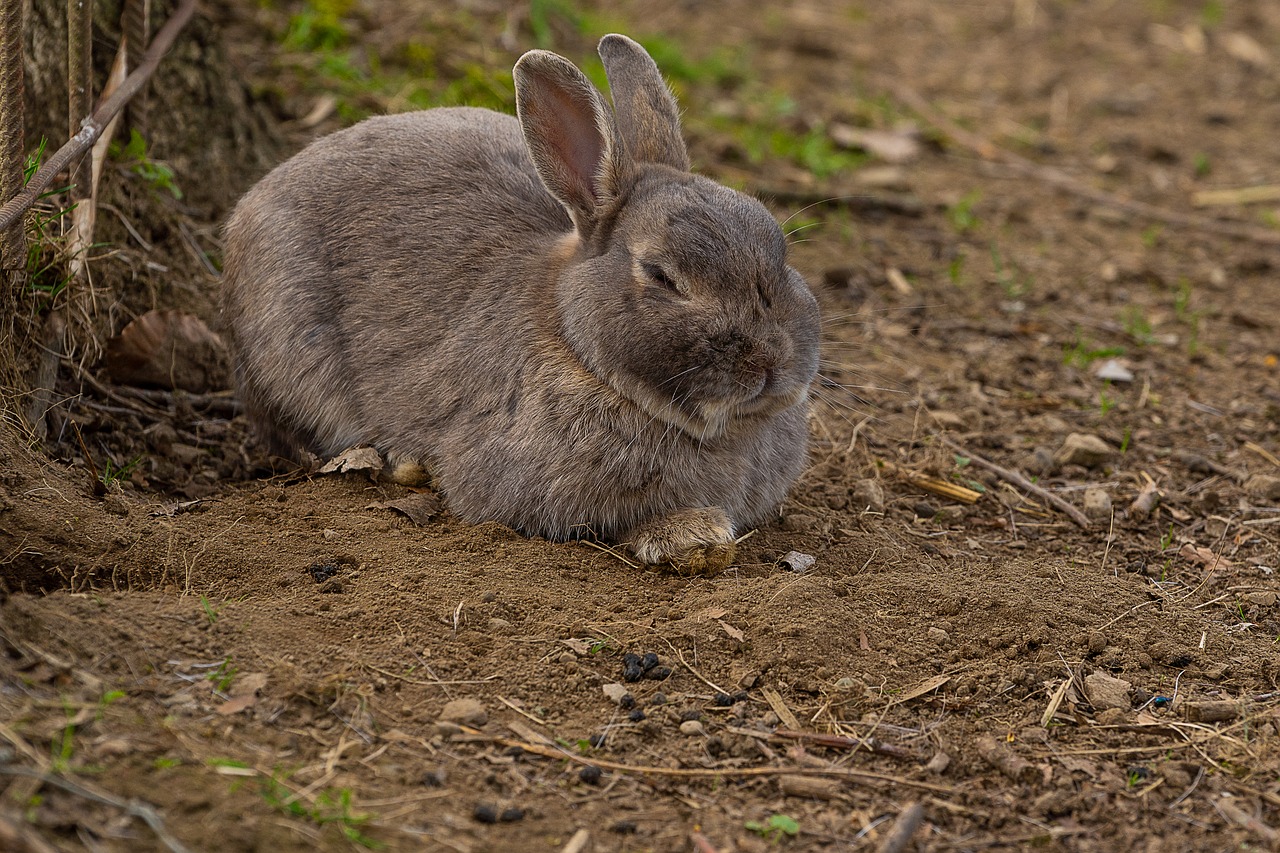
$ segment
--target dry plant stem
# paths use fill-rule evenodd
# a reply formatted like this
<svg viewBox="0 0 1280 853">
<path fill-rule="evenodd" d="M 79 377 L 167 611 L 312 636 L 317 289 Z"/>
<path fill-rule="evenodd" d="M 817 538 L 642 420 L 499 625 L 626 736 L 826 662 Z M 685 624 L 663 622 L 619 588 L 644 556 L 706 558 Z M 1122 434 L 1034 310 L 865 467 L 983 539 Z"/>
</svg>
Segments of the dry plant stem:
<svg viewBox="0 0 1280 853">
<path fill-rule="evenodd" d="M 1083 529 L 1089 529 L 1090 525 L 1088 518 L 1079 510 L 1064 500 L 1032 482 L 1020 473 L 1002 467 L 973 453 L 941 435 L 938 439 L 946 446 L 970 459 L 973 463 L 998 475 L 1003 479 L 1024 490 L 1033 494 L 1057 508 L 1070 517 L 1073 522 Z"/>
<path fill-rule="evenodd" d="M 139 818 L 149 826 L 163 845 L 174 853 L 188 853 L 189 849 L 170 834 L 156 810 L 149 805 L 136 800 L 128 801 L 58 776 L 24 767 L 0 767 L 0 774 L 37 779 L 43 784 L 59 788 L 81 798 L 120 809 L 132 816 Z"/>
<path fill-rule="evenodd" d="M 784 740 L 797 740 L 819 746 L 840 749 L 854 749 L 863 748 L 873 753 L 904 760 L 920 761 L 920 757 L 915 751 L 893 744 L 886 743 L 874 737 L 854 738 L 836 735 L 779 729 L 773 733 L 776 738 Z"/>
<path fill-rule="evenodd" d="M 881 82 L 893 96 L 961 146 L 970 150 L 986 160 L 1000 163 L 1015 173 L 1032 177 L 1091 201 L 1170 224 L 1272 245 L 1280 245 L 1280 232 L 1240 223 L 1180 212 L 1125 198 L 1088 186 L 1056 168 L 1041 165 L 998 147 L 988 140 L 961 127 L 936 109 L 916 91 L 900 81 L 886 79 Z"/>
<path fill-rule="evenodd" d="M 719 853 L 719 851 L 704 834 L 695 830 L 690 834 L 690 840 L 696 853 Z"/>
<path fill-rule="evenodd" d="M 127 69 L 132 69 L 138 66 L 149 40 L 149 22 L 150 0 L 126 0 L 123 16 L 122 27 L 125 36 Z M 145 80 L 136 97 L 129 103 L 127 112 L 128 126 L 145 136 L 147 131 L 147 104 Z"/>
<path fill-rule="evenodd" d="M 1011 750 L 1007 745 L 998 742 L 990 736 L 983 736 L 976 741 L 975 746 L 978 753 L 983 760 L 1011 780 L 1018 783 L 1031 783 L 1041 776 L 1037 768 Z"/>
<path fill-rule="evenodd" d="M 22 13 L 25 0 L 2 0 L 3 5 L 0 9 L 0 198 L 9 198 L 21 191 L 23 177 L 24 137 L 23 90 Z M 21 228 L 15 227 L 0 235 L 0 265 L 11 279 L 7 284 L 11 291 L 16 291 L 18 282 L 12 279 L 20 278 L 26 260 L 25 237 Z"/>
<path fill-rule="evenodd" d="M 562 760 L 606 770 L 643 775 L 693 779 L 768 777 L 786 775 L 817 776 L 890 784 L 949 795 L 956 795 L 959 791 L 948 786 L 919 781 L 891 775 L 842 767 L 757 767 L 712 769 L 696 768 L 672 768 L 626 764 L 577 755 L 558 748 L 501 737 L 490 738 L 478 730 L 460 726 L 466 734 L 482 737 L 505 747 L 518 747 L 526 752 L 557 760 Z"/>
<path fill-rule="evenodd" d="M 42 439 L 47 435 L 46 417 L 54 404 L 58 366 L 64 354 L 66 334 L 66 326 L 61 309 L 54 308 L 47 316 L 44 323 L 41 355 L 31 385 L 31 395 L 24 415 L 38 438 Z"/>
<path fill-rule="evenodd" d="M 112 95 L 104 100 L 91 115 L 84 119 L 78 132 L 51 156 L 28 183 L 24 191 L 0 207 L 0 232 L 9 227 L 21 214 L 27 210 L 60 172 L 77 156 L 88 150 L 101 134 L 104 127 L 137 92 L 152 74 L 180 31 L 192 17 L 197 7 L 197 0 L 182 0 L 181 4 L 154 38 L 141 63 Z"/>
<path fill-rule="evenodd" d="M 92 110 L 92 0 L 66 0 L 68 21 L 68 135 L 74 137 L 83 118 Z M 70 197 L 75 206 L 71 214 L 72 226 L 68 241 L 68 248 L 73 278 L 79 279 L 84 269 L 83 258 L 92 241 L 93 221 L 91 157 L 81 157 L 78 163 L 70 164 Z"/>
<path fill-rule="evenodd" d="M 885 837 L 877 849 L 877 853 L 901 853 L 908 848 L 913 837 L 923 822 L 924 812 L 922 804 L 917 802 L 908 806 L 900 813 L 891 830 Z"/>
</svg>

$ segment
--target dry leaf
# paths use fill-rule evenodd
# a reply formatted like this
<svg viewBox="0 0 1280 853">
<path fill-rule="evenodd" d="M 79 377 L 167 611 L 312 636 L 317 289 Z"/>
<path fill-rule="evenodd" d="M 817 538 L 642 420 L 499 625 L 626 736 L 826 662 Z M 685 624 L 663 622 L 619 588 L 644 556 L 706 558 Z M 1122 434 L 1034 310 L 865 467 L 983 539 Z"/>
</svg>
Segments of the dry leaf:
<svg viewBox="0 0 1280 853">
<path fill-rule="evenodd" d="M 827 129 L 833 142 L 842 147 L 860 149 L 889 163 L 896 164 L 906 163 L 917 158 L 921 151 L 918 128 L 906 127 L 891 131 L 859 128 L 839 123 L 834 123 Z"/>
<path fill-rule="evenodd" d="M 586 640 L 578 638 L 560 639 L 561 643 L 569 648 L 581 657 L 589 654 L 592 644 Z"/>
<path fill-rule="evenodd" d="M 907 702 L 933 692 L 942 686 L 950 680 L 951 676 L 934 676 L 923 681 L 906 691 L 901 695 L 893 699 L 889 704 L 891 706 Z"/>
<path fill-rule="evenodd" d="M 725 632 L 729 636 L 733 639 L 739 642 L 745 642 L 745 636 L 743 632 L 720 619 L 715 620 Z"/>
<path fill-rule="evenodd" d="M 106 367 L 111 380 L 120 384 L 183 390 L 200 393 L 227 388 L 230 384 L 229 361 L 226 347 L 221 338 L 196 316 L 175 310 L 149 311 L 130 323 L 107 344 Z"/>
<path fill-rule="evenodd" d="M 1226 558 L 1216 554 L 1211 549 L 1201 546 L 1197 546 L 1186 542 L 1179 551 L 1180 556 L 1210 571 L 1231 567 L 1233 563 Z"/>
<path fill-rule="evenodd" d="M 345 450 L 325 463 L 319 470 L 319 474 L 359 472 L 368 472 L 371 478 L 375 478 L 384 466 L 384 462 L 380 454 L 374 449 L 367 447 L 355 447 Z"/>
<path fill-rule="evenodd" d="M 216 708 L 218 714 L 226 716 L 241 712 L 247 709 L 256 703 L 256 695 L 252 693 L 234 696 Z"/>
<path fill-rule="evenodd" d="M 437 495 L 427 492 L 419 493 L 415 492 L 402 498 L 386 502 L 371 504 L 369 508 L 393 510 L 403 515 L 419 526 L 425 526 L 441 509 L 441 500 Z"/>
</svg>

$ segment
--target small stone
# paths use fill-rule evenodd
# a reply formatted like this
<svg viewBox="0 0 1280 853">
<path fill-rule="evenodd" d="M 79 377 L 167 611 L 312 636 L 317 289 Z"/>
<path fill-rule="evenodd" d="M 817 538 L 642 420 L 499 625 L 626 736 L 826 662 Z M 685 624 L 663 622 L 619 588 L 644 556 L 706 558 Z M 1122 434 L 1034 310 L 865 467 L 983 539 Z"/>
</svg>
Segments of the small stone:
<svg viewBox="0 0 1280 853">
<path fill-rule="evenodd" d="M 1023 459 L 1023 467 L 1030 473 L 1038 476 L 1049 472 L 1054 466 L 1054 454 L 1046 447 L 1037 447 Z"/>
<path fill-rule="evenodd" d="M 938 509 L 928 502 L 921 501 L 913 504 L 913 512 L 917 518 L 926 519 L 930 519 L 937 515 Z"/>
<path fill-rule="evenodd" d="M 1242 594 L 1242 598 L 1250 603 L 1263 607 L 1271 607 L 1276 605 L 1278 598 L 1277 593 L 1273 591 L 1260 591 L 1258 592 L 1250 592 Z"/>
<path fill-rule="evenodd" d="M 946 752 L 936 752 L 930 759 L 925 766 L 927 770 L 935 775 L 941 775 L 945 773 L 951 762 L 951 758 Z"/>
<path fill-rule="evenodd" d="M 738 687 L 745 689 L 750 689 L 757 686 L 762 676 L 761 672 L 757 670 L 751 670 L 738 679 Z"/>
<path fill-rule="evenodd" d="M 863 479 L 855 482 L 851 487 L 850 506 L 859 513 L 884 514 L 886 500 L 884 489 L 879 480 L 873 479 Z"/>
<path fill-rule="evenodd" d="M 703 724 L 698 720 L 686 720 L 680 724 L 679 728 L 681 733 L 688 736 L 703 735 L 705 731 Z"/>
<path fill-rule="evenodd" d="M 322 532 L 322 537 L 326 540 L 332 541 L 339 538 L 340 534 L 335 530 L 331 528 L 325 528 Z"/>
<path fill-rule="evenodd" d="M 609 683 L 602 685 L 602 692 L 612 701 L 621 705 L 624 696 L 629 696 L 628 690 L 623 684 L 617 683 Z"/>
<path fill-rule="evenodd" d="M 438 718 L 442 722 L 450 722 L 475 727 L 483 726 L 488 721 L 487 713 L 483 706 L 478 700 L 470 698 L 463 698 L 453 700 L 447 703 Z"/>
<path fill-rule="evenodd" d="M 1110 676 L 1101 672 L 1095 672 L 1085 677 L 1086 693 L 1090 702 L 1096 710 L 1100 711 L 1109 708 L 1130 709 L 1130 682 Z"/>
<path fill-rule="evenodd" d="M 496 634 L 509 634 L 512 630 L 512 626 L 510 622 L 499 617 L 493 617 L 488 620 L 487 624 L 488 632 Z"/>
<path fill-rule="evenodd" d="M 1097 488 L 1090 488 L 1085 491 L 1083 499 L 1083 511 L 1087 517 L 1097 519 L 1105 519 L 1110 518 L 1112 511 L 1112 502 L 1110 496 L 1105 490 Z"/>
<path fill-rule="evenodd" d="M 1067 465 L 1080 465 L 1087 468 L 1099 467 L 1111 459 L 1115 451 L 1103 440 L 1095 435 L 1079 433 L 1071 433 L 1066 438 L 1054 457 L 1054 461 L 1060 466 Z"/>
<path fill-rule="evenodd" d="M 1115 359 L 1107 359 L 1098 366 L 1094 371 L 1095 378 L 1105 381 L 1121 383 L 1131 383 L 1134 379 L 1134 374 Z"/>
<path fill-rule="evenodd" d="M 1264 474 L 1258 474 L 1249 478 L 1244 485 L 1245 492 L 1252 498 L 1273 502 L 1280 502 L 1280 477 Z"/>
<path fill-rule="evenodd" d="M 1096 716 L 1096 722 L 1101 725 L 1119 725 L 1124 724 L 1129 721 L 1130 714 L 1126 708 L 1107 708 L 1100 711 Z"/>
<path fill-rule="evenodd" d="M 479 804 L 474 807 L 473 814 L 473 818 L 478 822 L 486 824 L 494 824 L 498 822 L 498 812 L 495 806 L 488 804 Z"/>
<path fill-rule="evenodd" d="M 789 551 L 778 561 L 778 565 L 785 570 L 800 573 L 806 572 L 816 564 L 816 557 L 811 555 L 795 551 Z"/>
<path fill-rule="evenodd" d="M 947 645 L 950 641 L 950 636 L 946 631 L 936 627 L 930 627 L 927 632 L 929 639 L 936 644 L 941 645 Z"/>
<path fill-rule="evenodd" d="M 1089 653 L 1095 655 L 1102 653 L 1106 647 L 1107 643 L 1107 637 L 1102 631 L 1090 631 L 1087 640 L 1087 645 Z"/>
<path fill-rule="evenodd" d="M 598 785 L 602 777 L 602 773 L 599 767 L 593 766 L 589 766 L 582 768 L 579 772 L 579 779 L 583 782 L 590 785 Z"/>
</svg>

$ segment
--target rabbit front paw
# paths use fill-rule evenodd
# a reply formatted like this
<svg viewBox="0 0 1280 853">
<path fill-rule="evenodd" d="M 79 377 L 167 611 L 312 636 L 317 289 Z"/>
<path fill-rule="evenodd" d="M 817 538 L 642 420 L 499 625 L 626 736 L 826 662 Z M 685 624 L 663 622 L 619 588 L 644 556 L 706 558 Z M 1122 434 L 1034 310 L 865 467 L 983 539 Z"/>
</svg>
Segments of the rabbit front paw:
<svg viewBox="0 0 1280 853">
<path fill-rule="evenodd" d="M 735 543 L 731 521 L 721 508 L 710 507 L 680 510 L 644 524 L 632 531 L 630 538 L 630 550 L 645 564 L 668 564 L 677 572 L 683 574 L 714 574 L 726 568 L 732 563 L 735 553 Z"/>
</svg>

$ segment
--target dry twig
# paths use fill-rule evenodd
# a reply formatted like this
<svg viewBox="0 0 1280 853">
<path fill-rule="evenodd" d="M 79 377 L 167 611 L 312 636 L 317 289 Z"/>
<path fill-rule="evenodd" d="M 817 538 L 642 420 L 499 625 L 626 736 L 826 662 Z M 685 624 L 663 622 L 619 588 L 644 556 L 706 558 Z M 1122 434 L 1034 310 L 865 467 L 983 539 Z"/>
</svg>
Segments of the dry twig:
<svg viewBox="0 0 1280 853">
<path fill-rule="evenodd" d="M 1154 219 L 1170 224 L 1271 245 L 1280 245 L 1280 232 L 1246 224 L 1180 212 L 1129 199 L 1086 185 L 1057 168 L 1041 165 L 998 147 L 988 140 L 961 127 L 938 110 L 912 88 L 900 81 L 885 79 L 883 84 L 894 96 L 955 142 L 986 160 L 999 163 L 1018 174 L 1029 176 L 1096 203 Z"/>
<path fill-rule="evenodd" d="M 1089 519 L 1078 509 L 1066 501 L 1034 483 L 1020 473 L 1007 469 L 969 451 L 944 436 L 939 436 L 939 440 L 946 446 L 970 459 L 972 463 L 988 470 L 1014 485 L 1033 494 L 1057 508 L 1065 514 L 1082 529 L 1089 529 L 1090 525 Z"/>
</svg>

